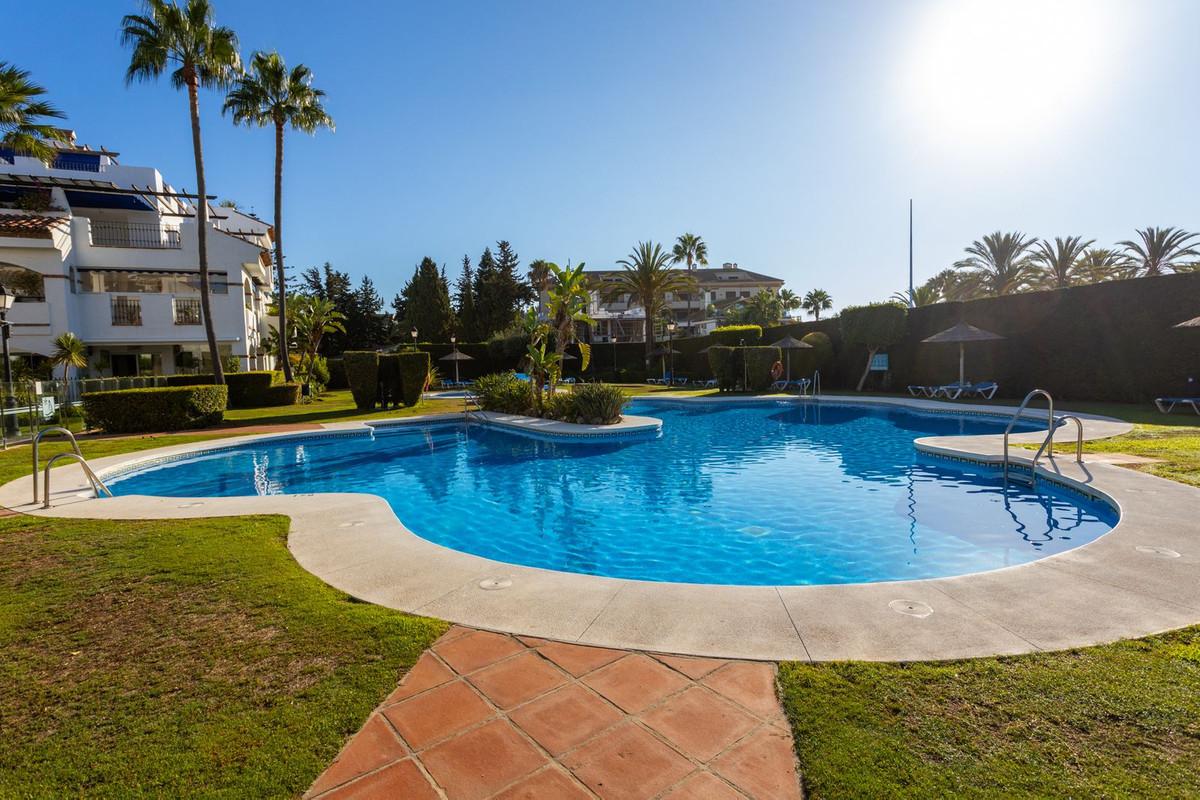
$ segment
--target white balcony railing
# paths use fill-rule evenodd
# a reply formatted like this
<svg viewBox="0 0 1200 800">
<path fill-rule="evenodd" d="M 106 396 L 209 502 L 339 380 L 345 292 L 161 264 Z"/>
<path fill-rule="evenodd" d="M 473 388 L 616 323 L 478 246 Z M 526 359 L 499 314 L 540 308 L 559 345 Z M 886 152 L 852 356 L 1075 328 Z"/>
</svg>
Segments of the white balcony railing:
<svg viewBox="0 0 1200 800">
<path fill-rule="evenodd" d="M 91 245 L 99 247 L 114 247 L 148 249 L 181 249 L 180 228 L 156 223 L 147 223 L 101 220 L 91 220 L 89 227 Z"/>
</svg>

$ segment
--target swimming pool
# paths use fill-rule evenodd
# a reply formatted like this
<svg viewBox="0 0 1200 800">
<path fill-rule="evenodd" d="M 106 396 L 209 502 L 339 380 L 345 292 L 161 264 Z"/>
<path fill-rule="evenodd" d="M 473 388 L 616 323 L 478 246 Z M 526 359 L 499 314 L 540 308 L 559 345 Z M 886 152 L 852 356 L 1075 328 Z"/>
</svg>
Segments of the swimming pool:
<svg viewBox="0 0 1200 800">
<path fill-rule="evenodd" d="M 383 496 L 409 531 L 446 547 L 506 562 L 570 572 L 653 581 L 749 585 L 836 584 L 950 576 L 1025 563 L 1087 543 L 1111 529 L 1118 515 L 1109 505 L 1040 481 L 1036 491 L 1012 483 L 1006 490 L 997 470 L 918 454 L 911 442 L 920 436 L 1001 433 L 1005 420 L 981 415 L 929 414 L 895 408 L 801 403 L 690 403 L 638 400 L 627 411 L 663 419 L 662 435 L 607 442 L 534 439 L 488 426 L 451 421 L 395 425 L 357 436 L 302 437 L 221 449 L 132 471 L 108 480 L 114 493 L 188 497 L 323 492 L 366 492 Z"/>
</svg>

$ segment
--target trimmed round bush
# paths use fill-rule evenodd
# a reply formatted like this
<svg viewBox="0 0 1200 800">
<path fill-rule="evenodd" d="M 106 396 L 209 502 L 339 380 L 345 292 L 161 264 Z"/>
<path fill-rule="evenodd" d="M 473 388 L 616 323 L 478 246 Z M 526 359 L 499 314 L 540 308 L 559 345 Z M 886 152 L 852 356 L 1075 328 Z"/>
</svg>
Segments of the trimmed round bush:
<svg viewBox="0 0 1200 800">
<path fill-rule="evenodd" d="M 345 351 L 343 355 L 344 371 L 357 408 L 361 410 L 369 410 L 373 408 L 379 395 L 379 354 L 374 351 Z"/>
<path fill-rule="evenodd" d="M 758 325 L 731 325 L 715 328 L 710 335 L 716 344 L 733 347 L 740 346 L 743 342 L 747 346 L 754 346 L 762 339 L 763 331 L 762 327 Z"/>
<path fill-rule="evenodd" d="M 228 399 L 228 387 L 213 385 L 133 389 L 85 393 L 82 397 L 83 413 L 89 427 L 98 428 L 109 433 L 135 433 L 168 431 L 211 426 L 222 422 Z"/>
<path fill-rule="evenodd" d="M 431 363 L 429 353 L 422 351 L 405 351 L 397 354 L 396 353 L 400 383 L 400 396 L 405 406 L 415 406 L 420 400 L 421 396 L 427 385 Z"/>
</svg>

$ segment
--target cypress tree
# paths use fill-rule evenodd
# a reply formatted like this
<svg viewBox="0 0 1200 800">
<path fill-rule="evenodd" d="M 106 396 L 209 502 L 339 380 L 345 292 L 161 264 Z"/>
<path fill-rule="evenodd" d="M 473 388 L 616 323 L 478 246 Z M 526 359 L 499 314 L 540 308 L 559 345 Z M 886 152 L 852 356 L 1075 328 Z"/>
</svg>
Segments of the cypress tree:
<svg viewBox="0 0 1200 800">
<path fill-rule="evenodd" d="M 462 271 L 456 283 L 455 305 L 458 321 L 458 333 L 460 338 L 466 341 L 477 341 L 479 338 L 475 299 L 474 274 L 469 257 L 464 254 L 462 265 Z"/>
<path fill-rule="evenodd" d="M 416 327 L 421 341 L 442 342 L 447 341 L 453 329 L 453 312 L 450 299 L 449 287 L 443 272 L 431 258 L 425 257 L 415 270 L 413 277 L 404 287 L 400 298 L 404 323 L 402 335 Z"/>
</svg>

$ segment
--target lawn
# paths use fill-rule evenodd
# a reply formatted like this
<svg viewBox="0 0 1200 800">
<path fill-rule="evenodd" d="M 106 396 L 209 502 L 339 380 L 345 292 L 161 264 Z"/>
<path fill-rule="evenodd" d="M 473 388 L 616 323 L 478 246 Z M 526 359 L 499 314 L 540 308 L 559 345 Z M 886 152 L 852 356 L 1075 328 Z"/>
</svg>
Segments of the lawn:
<svg viewBox="0 0 1200 800">
<path fill-rule="evenodd" d="M 303 791 L 427 645 L 443 631 L 445 624 L 353 601 L 297 566 L 285 546 L 287 518 L 266 516 L 171 522 L 52 520 L 19 516 L 0 519 L 0 712 L 4 743 L 0 750 L 0 797 L 127 796 L 292 797 Z"/>
<path fill-rule="evenodd" d="M 806 790 L 811 798 L 939 797 L 1200 797 L 1200 626 L 1161 636 L 1066 652 L 941 663 L 892 664 L 836 663 L 817 665 L 786 663 L 780 666 L 779 687 L 794 733 Z"/>
</svg>

